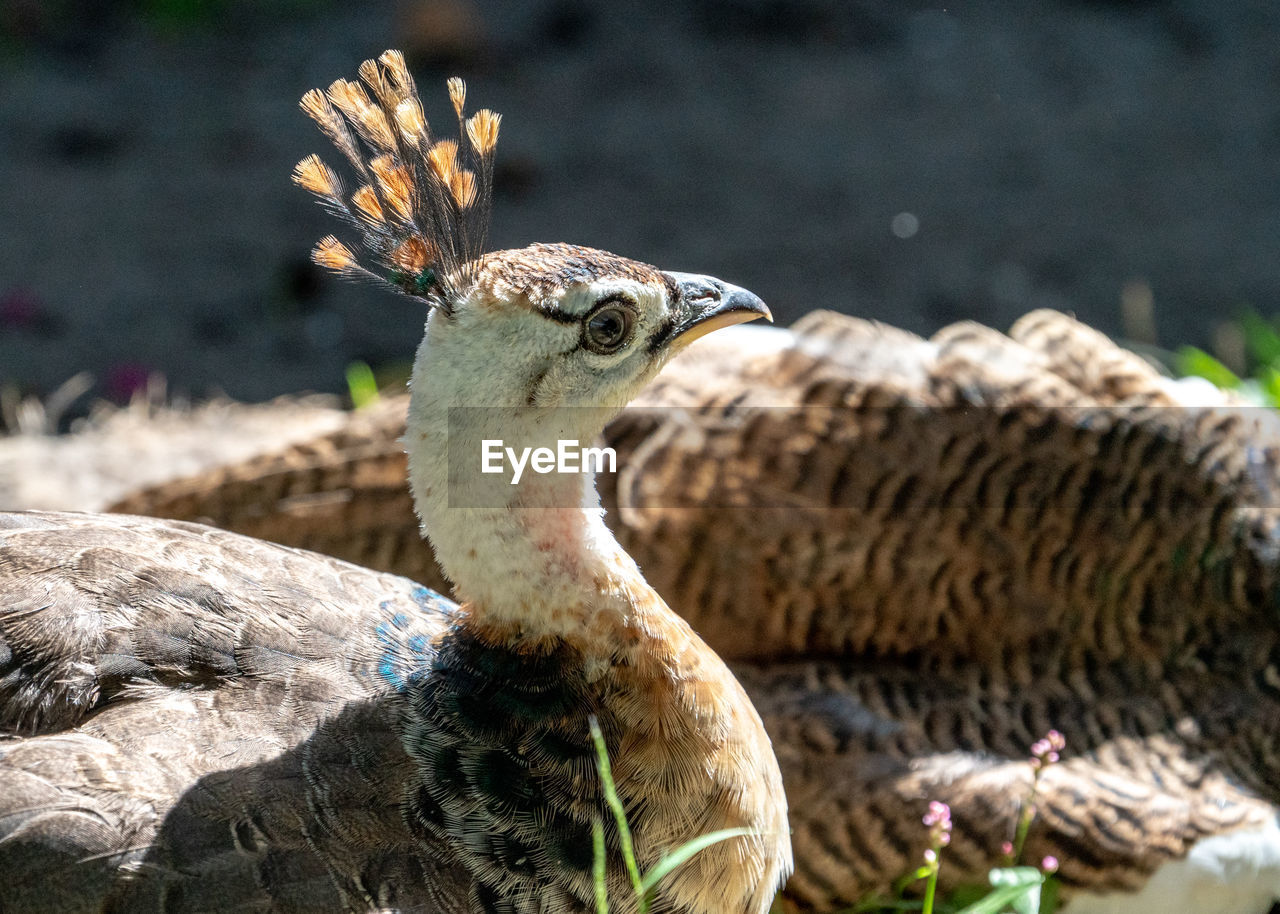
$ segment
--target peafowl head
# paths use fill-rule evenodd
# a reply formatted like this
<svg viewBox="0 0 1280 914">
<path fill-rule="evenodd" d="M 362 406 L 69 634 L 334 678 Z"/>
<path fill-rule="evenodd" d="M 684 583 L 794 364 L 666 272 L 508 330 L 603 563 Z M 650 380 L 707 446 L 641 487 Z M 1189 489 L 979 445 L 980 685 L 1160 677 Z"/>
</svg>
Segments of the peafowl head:
<svg viewBox="0 0 1280 914">
<path fill-rule="evenodd" d="M 590 445 L 613 413 L 631 400 L 676 352 L 715 329 L 771 315 L 754 294 L 711 277 L 673 272 L 599 250 L 567 244 L 535 244 L 518 250 L 484 251 L 493 191 L 494 154 L 502 117 L 487 109 L 467 115 L 465 84 L 456 78 L 447 83 L 453 111 L 446 137 L 430 126 L 401 53 L 389 51 L 359 67 L 361 81 L 336 80 L 328 89 L 306 92 L 301 105 L 342 154 L 358 180 L 354 190 L 318 156 L 307 156 L 296 168 L 293 177 L 354 231 L 357 251 L 330 235 L 313 250 L 315 262 L 351 279 L 375 281 L 422 302 L 430 313 L 412 373 L 412 395 L 405 441 L 415 504 L 439 559 L 460 590 L 478 596 L 495 586 L 496 550 L 515 579 L 543 566 L 581 568 L 581 561 L 550 562 L 548 547 L 608 551 L 591 474 L 527 476 L 518 487 L 483 475 L 484 442 L 502 440 L 523 453 L 545 453 L 567 442 Z M 549 507 L 592 511 L 549 528 L 547 516 L 521 510 Z M 583 579 L 562 574 L 566 587 L 576 587 Z M 516 538 L 534 544 L 522 553 Z"/>
<path fill-rule="evenodd" d="M 359 67 L 363 84 L 345 80 L 306 94 L 301 105 L 345 156 L 361 182 L 350 194 L 338 174 L 314 154 L 298 164 L 293 177 L 356 231 L 372 268 L 333 235 L 321 240 L 313 254 L 317 263 L 351 278 L 376 280 L 424 301 L 432 312 L 415 368 L 415 383 L 432 387 L 432 397 L 449 405 L 619 408 L 636 395 L 674 353 L 711 330 L 771 315 L 754 294 L 711 277 L 671 272 L 591 248 L 562 244 L 536 244 L 517 250 L 484 253 L 492 196 L 493 163 L 501 116 L 486 109 L 467 117 L 465 83 L 454 78 L 447 83 L 457 125 L 456 137 L 440 138 L 430 128 L 401 53 L 389 51 Z"/>
<path fill-rule="evenodd" d="M 453 399 L 455 405 L 560 408 L 600 407 L 609 413 L 631 400 L 673 354 L 710 330 L 768 315 L 769 311 L 754 294 L 710 277 L 665 272 L 641 263 L 593 249 L 564 244 L 535 244 L 527 248 L 490 254 L 482 260 L 474 282 L 445 310 L 433 314 L 418 358 L 416 375 L 466 393 Z M 442 375 L 458 376 L 453 386 Z"/>
</svg>

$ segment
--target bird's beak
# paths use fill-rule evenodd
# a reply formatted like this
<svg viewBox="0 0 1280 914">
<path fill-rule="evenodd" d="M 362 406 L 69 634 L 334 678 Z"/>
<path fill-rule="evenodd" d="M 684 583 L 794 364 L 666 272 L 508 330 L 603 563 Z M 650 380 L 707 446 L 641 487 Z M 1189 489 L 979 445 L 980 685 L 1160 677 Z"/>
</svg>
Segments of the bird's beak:
<svg viewBox="0 0 1280 914">
<path fill-rule="evenodd" d="M 668 272 L 679 290 L 679 297 L 671 325 L 661 337 L 653 342 L 657 345 L 665 345 L 672 353 L 677 352 L 703 336 L 716 330 L 762 317 L 772 322 L 771 312 L 762 300 L 750 291 L 724 282 L 709 276 L 672 272 Z"/>
</svg>

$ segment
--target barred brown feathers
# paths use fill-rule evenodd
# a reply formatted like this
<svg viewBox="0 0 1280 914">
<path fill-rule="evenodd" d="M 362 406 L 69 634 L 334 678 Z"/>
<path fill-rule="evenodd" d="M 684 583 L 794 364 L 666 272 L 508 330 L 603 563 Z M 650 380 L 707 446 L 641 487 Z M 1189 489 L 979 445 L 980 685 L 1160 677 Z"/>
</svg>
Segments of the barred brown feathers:
<svg viewBox="0 0 1280 914">
<path fill-rule="evenodd" d="M 376 60 L 365 60 L 358 69 L 362 83 L 339 78 L 325 91 L 313 88 L 302 97 L 301 106 L 348 161 L 361 180 L 357 189 L 348 197 L 339 176 L 316 155 L 307 156 L 294 170 L 294 180 L 360 233 L 361 246 L 384 273 L 361 266 L 353 252 L 331 237 L 323 240 L 312 253 L 314 262 L 347 277 L 376 279 L 448 311 L 452 301 L 472 284 L 486 241 L 492 198 L 493 159 L 501 116 L 485 108 L 468 119 L 465 112 L 466 84 L 456 76 L 447 82 L 448 94 L 458 122 L 458 139 L 438 139 L 433 136 L 401 52 L 389 49 Z"/>
</svg>

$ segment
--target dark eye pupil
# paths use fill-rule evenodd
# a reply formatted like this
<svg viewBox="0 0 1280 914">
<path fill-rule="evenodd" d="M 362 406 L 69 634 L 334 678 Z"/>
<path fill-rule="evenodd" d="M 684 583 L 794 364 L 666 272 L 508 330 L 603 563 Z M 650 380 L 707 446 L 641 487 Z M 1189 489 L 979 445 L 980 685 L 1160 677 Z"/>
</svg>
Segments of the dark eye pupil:
<svg viewBox="0 0 1280 914">
<path fill-rule="evenodd" d="M 624 342 L 628 334 L 630 326 L 630 314 L 620 307 L 605 307 L 590 317 L 587 323 L 587 332 L 591 344 L 602 349 L 612 349 Z"/>
<path fill-rule="evenodd" d="M 620 337 L 623 329 L 623 322 L 620 316 L 615 311 L 608 311 L 595 316 L 591 322 L 592 333 L 599 342 L 611 342 Z"/>
</svg>

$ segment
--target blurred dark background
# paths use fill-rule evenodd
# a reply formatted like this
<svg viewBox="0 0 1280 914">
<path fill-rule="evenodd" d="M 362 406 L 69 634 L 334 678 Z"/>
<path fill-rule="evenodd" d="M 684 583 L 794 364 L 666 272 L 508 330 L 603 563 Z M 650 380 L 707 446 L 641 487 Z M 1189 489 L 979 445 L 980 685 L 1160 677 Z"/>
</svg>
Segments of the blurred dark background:
<svg viewBox="0 0 1280 914">
<path fill-rule="evenodd" d="M 345 366 L 357 358 L 380 368 L 408 361 L 424 315 L 406 299 L 330 280 L 308 264 L 309 245 L 338 226 L 288 180 L 294 162 L 327 144 L 296 106 L 302 92 L 346 75 L 387 47 L 405 48 L 431 116 L 448 116 L 443 78 L 456 73 L 469 79 L 471 104 L 504 112 L 492 244 L 498 248 L 559 239 L 603 247 L 670 268 L 712 273 L 758 291 L 784 324 L 818 306 L 876 318 L 925 334 L 952 320 L 973 319 L 1002 328 L 1031 307 L 1065 308 L 1106 331 L 1149 342 L 1213 344 L 1217 327 L 1245 306 L 1269 313 L 1280 304 L 1280 3 L 1259 2 L 1026 0 L 945 5 L 897 0 L 406 0 L 357 4 L 311 0 L 139 0 L 112 3 L 0 0 L 0 386 L 43 395 L 82 369 L 94 373 L 95 394 L 124 400 L 150 373 L 163 373 L 172 390 L 255 400 L 294 390 L 343 391 Z"/>
</svg>

